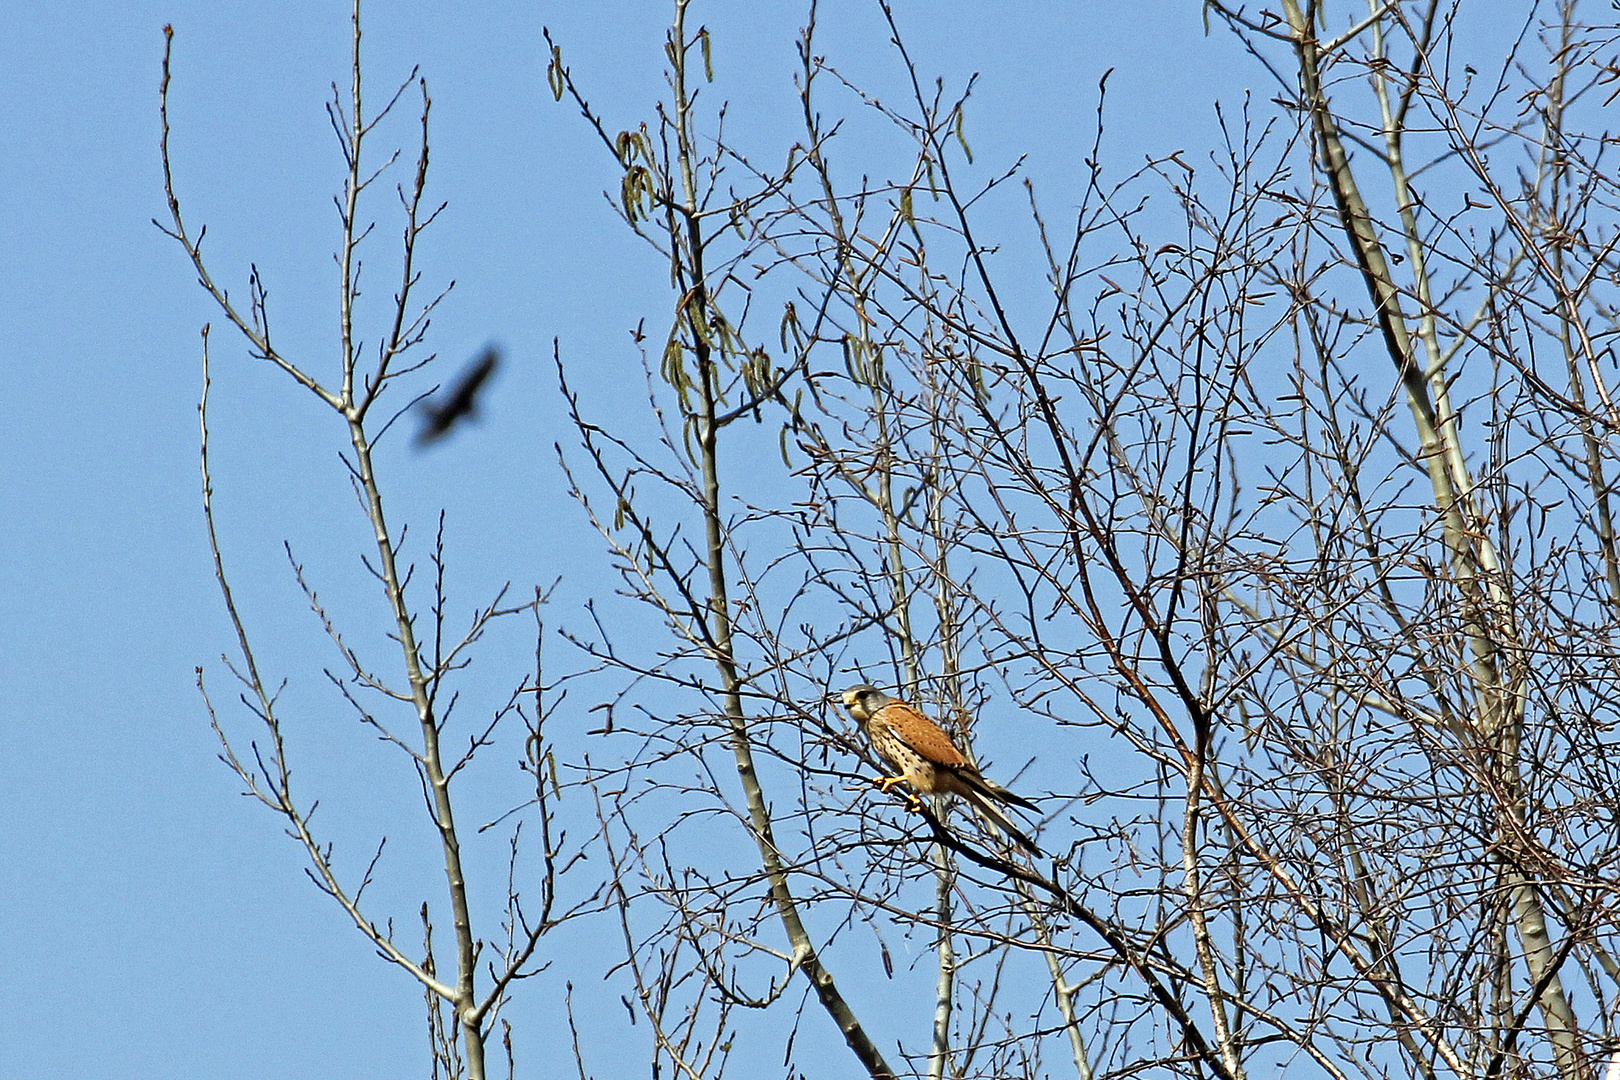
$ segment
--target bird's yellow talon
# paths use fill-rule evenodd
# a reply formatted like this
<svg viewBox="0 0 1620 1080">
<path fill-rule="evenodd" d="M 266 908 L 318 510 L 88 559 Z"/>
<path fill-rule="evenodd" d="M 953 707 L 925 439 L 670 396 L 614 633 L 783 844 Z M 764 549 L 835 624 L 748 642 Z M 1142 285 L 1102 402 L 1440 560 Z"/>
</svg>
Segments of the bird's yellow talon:
<svg viewBox="0 0 1620 1080">
<path fill-rule="evenodd" d="M 908 782 L 904 776 L 879 777 L 872 782 L 885 794 L 889 794 L 897 786 Z M 906 791 L 905 800 L 907 810 L 914 813 L 921 813 L 923 806 L 920 796 L 915 791 Z"/>
</svg>

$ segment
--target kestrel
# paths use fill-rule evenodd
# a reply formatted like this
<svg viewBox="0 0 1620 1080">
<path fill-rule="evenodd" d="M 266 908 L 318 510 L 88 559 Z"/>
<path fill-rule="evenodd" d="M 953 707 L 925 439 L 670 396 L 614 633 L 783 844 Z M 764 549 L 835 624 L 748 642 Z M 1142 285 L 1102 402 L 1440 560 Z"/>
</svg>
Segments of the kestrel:
<svg viewBox="0 0 1620 1080">
<path fill-rule="evenodd" d="M 878 784 L 886 792 L 904 781 L 917 793 L 958 795 L 970 803 L 1010 838 L 1032 853 L 1039 854 L 1038 846 L 1014 825 L 996 803 L 1008 803 L 1034 810 L 1035 805 L 983 777 L 938 725 L 912 706 L 893 698 L 869 684 L 846 689 L 841 698 L 851 715 L 860 722 L 877 752 L 899 775 L 883 778 Z M 919 808 L 920 803 L 913 794 L 912 802 Z"/>
</svg>

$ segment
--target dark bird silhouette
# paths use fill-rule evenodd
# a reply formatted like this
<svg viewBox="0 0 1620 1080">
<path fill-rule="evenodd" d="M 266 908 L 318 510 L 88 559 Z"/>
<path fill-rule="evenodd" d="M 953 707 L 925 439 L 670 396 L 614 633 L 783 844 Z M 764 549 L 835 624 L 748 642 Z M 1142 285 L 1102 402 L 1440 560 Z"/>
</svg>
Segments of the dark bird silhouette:
<svg viewBox="0 0 1620 1080">
<path fill-rule="evenodd" d="M 442 394 L 422 402 L 418 407 L 425 419 L 416 439 L 417 447 L 423 447 L 441 440 L 463 419 L 477 417 L 479 393 L 499 365 L 501 356 L 498 348 L 489 345 L 480 356 L 466 367 L 455 382 Z"/>
</svg>

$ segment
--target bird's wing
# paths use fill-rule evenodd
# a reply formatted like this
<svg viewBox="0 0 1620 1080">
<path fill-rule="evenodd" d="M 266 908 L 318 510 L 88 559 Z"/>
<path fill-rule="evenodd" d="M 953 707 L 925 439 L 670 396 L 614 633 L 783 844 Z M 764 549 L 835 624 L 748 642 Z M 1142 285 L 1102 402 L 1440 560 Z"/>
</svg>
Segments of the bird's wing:
<svg viewBox="0 0 1620 1080">
<path fill-rule="evenodd" d="M 451 390 L 448 401 L 442 409 L 456 417 L 469 412 L 475 407 L 477 393 L 499 363 L 499 351 L 492 347 L 487 349 L 469 369 L 465 371 L 458 383 Z"/>
<path fill-rule="evenodd" d="M 967 760 L 941 728 L 918 710 L 902 702 L 892 702 L 874 713 L 874 719 L 885 724 L 914 751 L 932 764 L 955 770 L 968 764 Z"/>
<path fill-rule="evenodd" d="M 938 725 L 916 709 L 902 702 L 892 702 L 877 712 L 880 722 L 886 723 L 904 742 L 931 764 L 950 771 L 966 785 L 993 800 L 1005 801 L 1031 810 L 1038 809 L 1034 804 L 987 779 L 973 766 Z"/>
</svg>

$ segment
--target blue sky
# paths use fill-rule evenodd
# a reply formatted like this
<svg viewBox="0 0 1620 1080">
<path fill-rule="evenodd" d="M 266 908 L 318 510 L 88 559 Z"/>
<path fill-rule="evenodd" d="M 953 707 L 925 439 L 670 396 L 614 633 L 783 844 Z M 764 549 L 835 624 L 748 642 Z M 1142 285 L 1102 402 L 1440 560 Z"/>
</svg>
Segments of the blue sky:
<svg viewBox="0 0 1620 1080">
<path fill-rule="evenodd" d="M 177 186 L 191 224 L 205 224 L 215 274 L 239 291 L 253 262 L 268 280 L 281 345 L 317 367 L 334 353 L 337 150 L 322 110 L 333 80 L 347 80 L 347 7 L 337 3 L 150 3 L 28 5 L 0 39 L 0 366 L 12 404 L 0 450 L 0 814 L 9 823 L 0 868 L 0 948 L 12 993 L 0 1036 L 34 1076 L 129 1077 L 415 1076 L 424 1065 L 418 988 L 382 962 L 302 876 L 299 853 L 219 762 L 192 671 L 204 664 L 222 703 L 232 696 L 217 657 L 232 643 L 211 575 L 199 501 L 196 412 L 202 323 L 214 321 L 215 483 L 225 551 L 270 668 L 291 675 L 289 706 L 317 708 L 320 667 L 331 662 L 287 570 L 284 540 L 337 606 L 374 604 L 352 555 L 365 534 L 338 471 L 339 434 L 310 397 L 246 355 L 196 285 L 181 252 L 149 222 L 163 213 L 156 106 L 163 24 L 176 27 L 172 113 Z M 602 555 L 561 486 L 550 445 L 565 435 L 549 357 L 555 337 L 589 399 L 602 407 L 635 406 L 638 375 L 628 331 L 668 320 L 666 272 L 611 216 L 600 193 L 618 184 L 611 162 L 575 113 L 545 92 L 543 25 L 605 114 L 623 126 L 647 116 L 659 90 L 665 4 L 375 3 L 364 15 L 373 101 L 418 64 L 435 97 L 433 192 L 450 206 L 423 249 L 428 282 L 457 282 L 435 319 L 431 345 L 455 363 L 496 339 L 509 355 L 482 425 L 433 454 L 388 456 L 401 509 L 422 531 L 446 507 L 454 587 L 469 608 L 501 584 L 564 583 L 549 617 L 567 625 L 586 597 L 612 592 Z M 1094 132 L 1097 79 L 1112 66 L 1109 154 L 1121 167 L 1183 146 L 1199 154 L 1214 141 L 1212 100 L 1275 92 L 1225 35 L 1204 36 L 1197 3 L 951 3 L 898 4 L 920 66 L 955 81 L 983 72 L 966 131 L 986 169 L 1026 153 L 1042 194 L 1060 208 Z M 693 9 L 714 34 L 720 92 L 734 99 L 733 136 L 779 161 L 801 5 L 729 2 Z M 395 760 L 345 727 L 305 729 L 299 776 L 355 859 L 383 832 L 409 839 L 421 816 Z M 897 73 L 873 4 L 824 4 L 822 51 L 837 65 L 878 87 Z M 512 1015 L 520 1031 L 551 1032 L 562 976 L 524 986 Z M 516 630 L 493 645 L 491 696 L 520 672 L 527 640 Z M 432 867 L 402 853 L 385 888 L 409 898 Z M 593 720 L 583 703 L 557 721 L 564 757 Z M 605 1038 L 622 1029 L 623 1014 L 587 1017 Z M 511 775 L 476 809 L 498 813 Z M 384 135 L 409 143 L 414 110 Z M 375 296 L 390 289 L 380 256 Z M 588 929 L 561 947 L 590 948 Z"/>
</svg>

